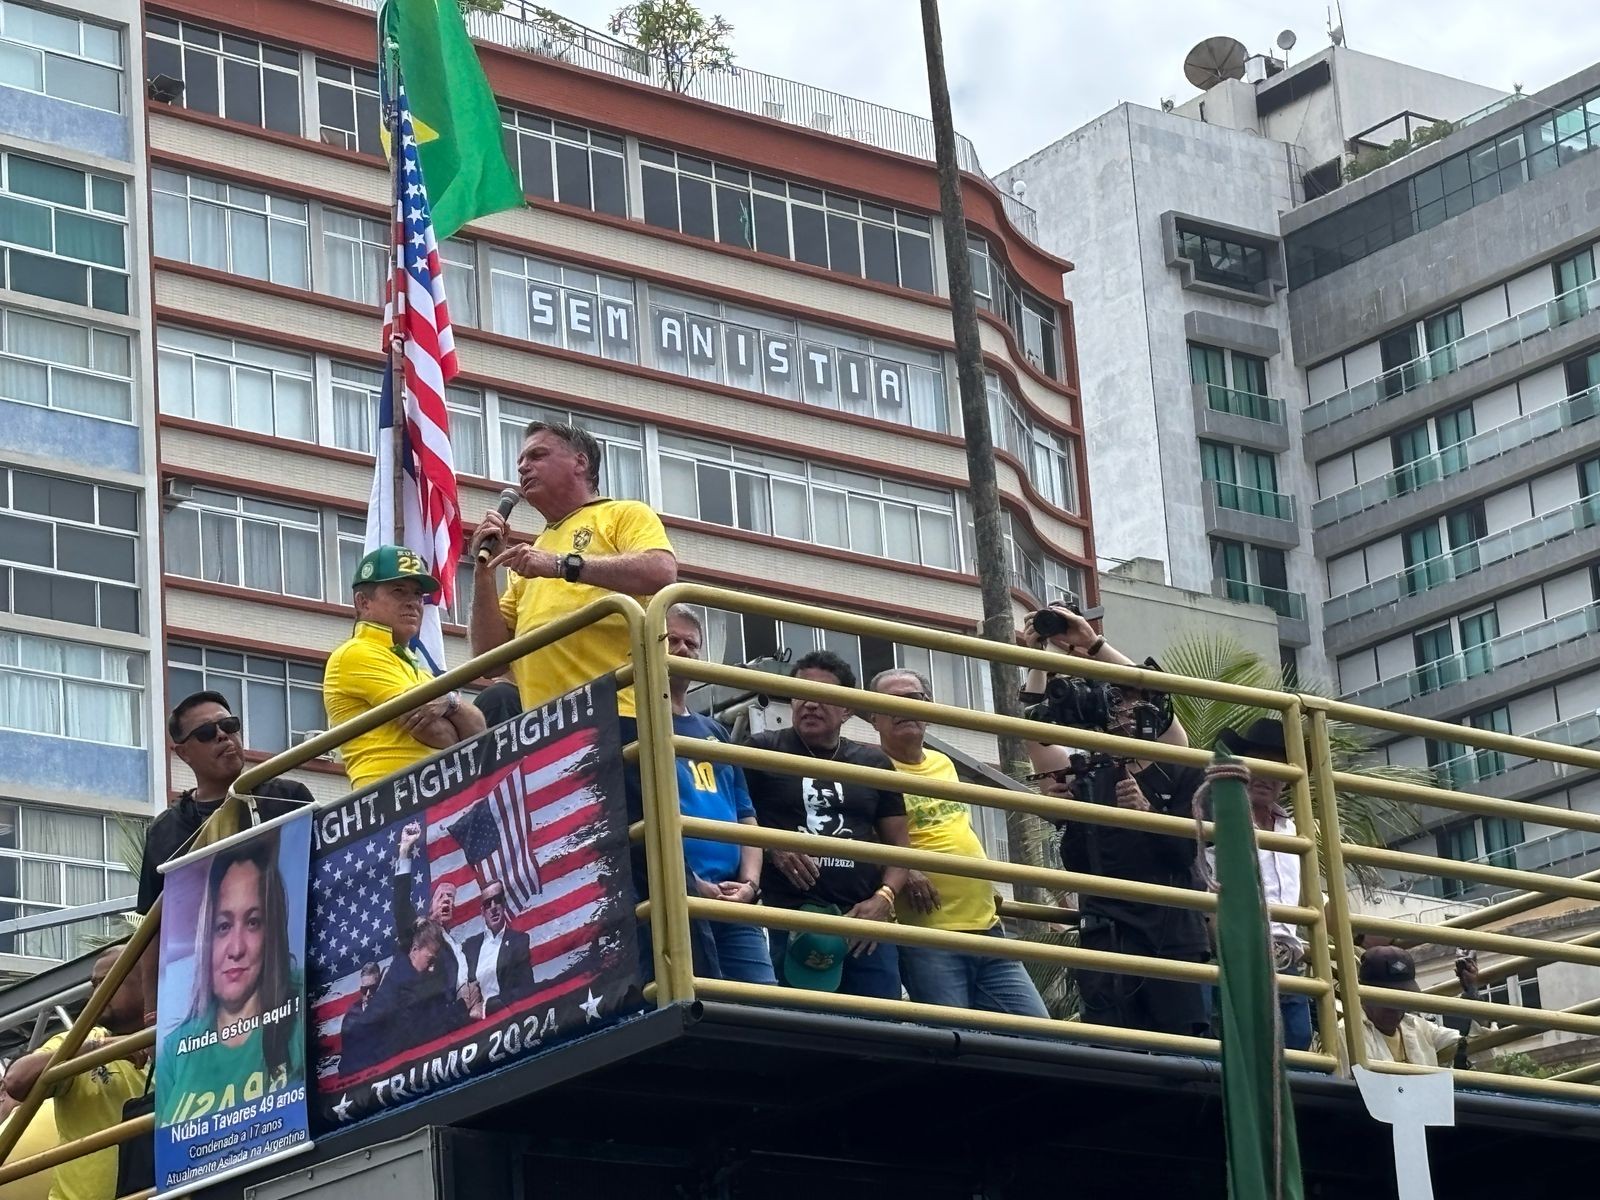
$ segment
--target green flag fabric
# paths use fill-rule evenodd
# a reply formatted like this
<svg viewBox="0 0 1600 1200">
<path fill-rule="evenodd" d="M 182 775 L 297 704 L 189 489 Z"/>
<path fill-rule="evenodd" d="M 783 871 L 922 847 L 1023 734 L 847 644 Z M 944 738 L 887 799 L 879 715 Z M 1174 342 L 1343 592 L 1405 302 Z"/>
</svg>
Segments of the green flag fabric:
<svg viewBox="0 0 1600 1200">
<path fill-rule="evenodd" d="M 1282 1062 L 1282 1036 L 1275 991 L 1269 927 L 1260 880 L 1249 804 L 1243 778 L 1214 778 L 1208 786 L 1214 823 L 1215 873 L 1219 891 L 1217 918 L 1223 1096 L 1227 1150 L 1229 1200 L 1304 1200 L 1294 1113 Z M 1239 765 L 1229 755 L 1218 752 L 1216 763 Z"/>
<path fill-rule="evenodd" d="M 524 202 L 521 186 L 505 157 L 498 105 L 485 77 L 456 0 L 387 0 L 379 18 L 387 58 L 389 49 L 395 49 L 413 120 L 436 236 L 442 241 L 479 216 L 519 206 Z"/>
</svg>

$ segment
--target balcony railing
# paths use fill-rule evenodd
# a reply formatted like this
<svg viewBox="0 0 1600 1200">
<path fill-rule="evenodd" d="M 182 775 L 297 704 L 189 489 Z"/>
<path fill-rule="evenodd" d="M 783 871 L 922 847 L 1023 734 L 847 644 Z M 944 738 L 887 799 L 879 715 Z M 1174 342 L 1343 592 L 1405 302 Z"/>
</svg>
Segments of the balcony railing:
<svg viewBox="0 0 1600 1200">
<path fill-rule="evenodd" d="M 1445 448 L 1435 454 L 1410 462 L 1384 475 L 1317 501 L 1312 507 L 1313 525 L 1319 528 L 1414 491 L 1473 466 L 1582 423 L 1600 413 L 1600 389 L 1591 388 Z"/>
<path fill-rule="evenodd" d="M 935 159 L 933 124 L 928 119 L 781 77 L 738 67 L 729 71 L 704 73 L 694 77 L 681 93 L 706 102 L 844 138 L 931 162 Z M 564 19 L 552 20 L 547 9 L 518 0 L 508 0 L 501 11 L 492 13 L 474 9 L 465 11 L 469 32 L 479 40 L 564 61 L 574 65 L 646 85 L 671 90 L 667 65 L 634 46 Z M 1030 206 L 1000 188 L 1004 211 L 1015 226 L 1031 240 L 1037 240 L 1037 214 Z M 970 138 L 957 134 L 957 157 L 960 168 L 988 180 Z M 373 12 L 381 0 L 342 0 Z"/>
<path fill-rule="evenodd" d="M 1225 578 L 1222 582 L 1226 598 L 1238 601 L 1265 605 L 1282 617 L 1302 621 L 1306 619 L 1306 599 L 1304 593 Z"/>
<path fill-rule="evenodd" d="M 1378 708 L 1390 708 L 1396 704 L 1437 692 L 1468 679 L 1487 674 L 1550 648 L 1588 636 L 1600 629 L 1600 604 L 1591 604 L 1469 648 L 1462 653 L 1421 664 L 1414 670 L 1358 689 L 1344 697 L 1350 702 Z"/>
<path fill-rule="evenodd" d="M 1493 563 L 1528 552 L 1543 545 L 1600 523 L 1600 496 L 1591 496 L 1559 509 L 1481 538 L 1330 599 L 1323 607 L 1324 625 L 1329 627 L 1398 602 L 1476 572 Z"/>
<path fill-rule="evenodd" d="M 1459 789 L 1505 773 L 1532 760 L 1522 756 L 1497 751 L 1475 750 L 1442 761 L 1433 767 L 1445 786 Z M 1571 746 L 1588 747 L 1600 742 L 1600 711 L 1586 713 L 1542 728 L 1525 735 L 1536 739 Z"/>
<path fill-rule="evenodd" d="M 1302 428 L 1308 433 L 1380 404 L 1470 364 L 1486 358 L 1581 317 L 1593 309 L 1600 298 L 1600 280 L 1578 286 L 1546 302 L 1428 352 L 1334 396 L 1307 406 L 1302 413 Z"/>
<path fill-rule="evenodd" d="M 1294 497 L 1280 493 L 1213 479 L 1211 483 L 1216 504 L 1223 508 L 1290 522 L 1294 520 Z"/>
<path fill-rule="evenodd" d="M 1229 388 L 1213 383 L 1206 384 L 1208 405 L 1212 410 L 1280 426 L 1286 424 L 1284 405 L 1280 399 Z"/>
</svg>

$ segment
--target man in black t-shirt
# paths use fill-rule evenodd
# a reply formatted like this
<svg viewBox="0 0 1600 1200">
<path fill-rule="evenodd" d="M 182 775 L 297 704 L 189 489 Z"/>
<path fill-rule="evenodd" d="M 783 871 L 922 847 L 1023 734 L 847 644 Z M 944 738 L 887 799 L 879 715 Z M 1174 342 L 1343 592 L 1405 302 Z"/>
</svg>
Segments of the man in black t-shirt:
<svg viewBox="0 0 1600 1200">
<path fill-rule="evenodd" d="M 1028 742 L 1027 749 L 1037 771 L 1054 773 L 1040 784 L 1045 795 L 1117 805 L 1125 809 L 1191 818 L 1193 796 L 1205 777 L 1198 769 L 1151 761 L 1109 765 L 1078 779 L 1068 770 L 1071 752 L 1060 746 Z M 1064 822 L 1060 848 L 1063 865 L 1069 871 L 1199 891 L 1193 836 L 1168 835 L 1080 822 Z M 1079 897 L 1079 947 L 1200 963 L 1210 957 L 1205 919 L 1200 911 L 1083 893 Z M 1087 1023 L 1199 1036 L 1210 1030 L 1209 1010 L 1201 984 L 1105 972 L 1075 971 L 1081 999 L 1080 1018 Z M 1065 633 L 1049 638 L 1050 648 L 1104 662 L 1135 665 L 1094 632 L 1084 617 L 1063 607 L 1056 607 L 1069 624 Z M 1189 745 L 1183 725 L 1175 718 L 1159 740 L 1178 746 Z M 1042 645 L 1030 619 L 1022 632 L 1026 644 Z M 1026 690 L 1043 691 L 1043 672 L 1031 672 Z M 1120 726 L 1110 731 L 1126 735 L 1129 729 Z"/>
<path fill-rule="evenodd" d="M 147 914 L 162 892 L 164 878 L 156 868 L 189 849 L 201 827 L 219 809 L 244 767 L 241 721 L 230 711 L 226 697 L 215 691 L 201 691 L 184 698 L 172 711 L 167 724 L 175 755 L 190 768 L 197 782 L 154 820 L 147 831 L 139 876 L 136 912 Z M 264 821 L 313 803 L 313 796 L 302 783 L 278 778 L 260 785 L 253 796 L 251 823 Z M 157 957 L 153 947 L 141 960 L 148 1004 L 156 999 Z"/>
<path fill-rule="evenodd" d="M 746 780 L 760 825 L 822 836 L 910 846 L 902 794 L 829 778 L 822 774 L 793 775 L 746 767 Z M 767 851 L 762 874 L 762 896 L 767 904 L 794 910 L 806 905 L 833 906 L 845 915 L 875 921 L 892 921 L 894 901 L 906 878 L 905 869 L 853 861 L 844 845 L 838 855 L 815 856 L 785 851 Z M 878 749 L 861 745 L 839 735 L 850 711 L 844 706 L 797 699 L 791 703 L 792 728 L 754 735 L 750 745 L 825 762 L 838 762 L 894 770 L 891 761 Z M 897 999 L 901 994 L 897 948 L 893 944 L 857 939 L 849 944 L 836 990 L 846 994 Z M 846 687 L 857 686 L 852 667 L 830 651 L 808 653 L 796 663 L 794 677 Z M 806 970 L 806 963 L 786 971 L 791 940 L 789 932 L 775 929 L 770 936 L 774 969 L 780 981 L 807 987 L 829 971 Z"/>
</svg>

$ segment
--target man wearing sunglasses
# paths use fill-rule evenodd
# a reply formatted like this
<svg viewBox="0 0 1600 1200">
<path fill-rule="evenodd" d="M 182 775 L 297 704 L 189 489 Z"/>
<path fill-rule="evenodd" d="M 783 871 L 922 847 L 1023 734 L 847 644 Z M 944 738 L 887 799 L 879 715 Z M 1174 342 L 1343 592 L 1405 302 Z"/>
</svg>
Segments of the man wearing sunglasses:
<svg viewBox="0 0 1600 1200">
<path fill-rule="evenodd" d="M 479 1018 L 493 1014 L 532 993 L 534 988 L 529 936 L 510 925 L 504 883 L 492 880 L 479 892 L 485 930 L 467 938 L 462 947 L 470 978 L 478 984 L 479 1008 L 472 1015 Z"/>
</svg>

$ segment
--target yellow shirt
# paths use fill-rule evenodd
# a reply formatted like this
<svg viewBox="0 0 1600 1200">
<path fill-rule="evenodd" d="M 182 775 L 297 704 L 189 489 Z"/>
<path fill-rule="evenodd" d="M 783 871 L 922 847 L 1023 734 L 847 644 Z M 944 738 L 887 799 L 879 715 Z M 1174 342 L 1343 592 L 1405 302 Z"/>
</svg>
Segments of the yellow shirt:
<svg viewBox="0 0 1600 1200">
<path fill-rule="evenodd" d="M 630 656 L 626 624 L 620 616 L 610 616 L 514 661 L 511 666 L 524 711 L 534 709 L 578 686 L 620 667 Z M 535 548 L 563 558 L 571 552 L 590 558 L 672 549 L 659 516 L 646 505 L 638 501 L 597 499 L 545 528 L 535 541 Z M 514 635 L 524 634 L 610 593 L 609 589 L 558 578 L 524 578 L 510 572 L 508 586 L 500 601 L 501 614 Z M 636 712 L 633 689 L 618 691 L 618 715 L 632 717 Z"/>
<path fill-rule="evenodd" d="M 939 893 L 942 904 L 931 913 L 917 913 L 903 896 L 896 903 L 898 919 L 904 924 L 958 931 L 986 931 L 997 921 L 995 886 L 987 880 L 932 873 L 927 877 Z M 913 794 L 909 788 L 904 795 L 911 848 L 986 860 L 986 852 L 972 827 L 969 808 L 963 802 Z M 957 770 L 948 755 L 926 748 L 920 763 L 910 764 L 891 759 L 897 770 L 917 777 L 958 782 Z"/>
<path fill-rule="evenodd" d="M 60 1138 L 55 1125 L 54 1102 L 48 1099 L 43 1102 L 19 1140 L 7 1163 L 19 1162 L 54 1148 L 60 1144 Z M 0 1200 L 47 1200 L 53 1185 L 54 1169 L 47 1169 L 0 1187 Z M 9 1115 L 4 1122 L 0 1122 L 0 1129 L 12 1119 Z"/>
<path fill-rule="evenodd" d="M 62 1083 L 54 1093 L 54 1116 L 60 1142 L 72 1142 L 122 1122 L 125 1102 L 144 1093 L 145 1072 L 128 1061 L 120 1060 L 75 1076 Z M 114 1146 L 57 1166 L 50 1192 L 51 1200 L 104 1200 L 115 1195 L 119 1151 Z M 40 1049 L 44 1052 L 54 1051 L 66 1037 L 65 1031 L 50 1039 Z M 89 1034 L 89 1040 L 106 1040 L 110 1034 L 98 1027 Z"/>
<path fill-rule="evenodd" d="M 432 678 L 413 658 L 409 649 L 395 646 L 390 628 L 368 622 L 357 622 L 354 636 L 336 648 L 326 664 L 323 687 L 324 705 L 331 724 L 340 724 Z M 343 761 L 353 789 L 361 789 L 436 752 L 391 721 L 346 743 L 341 750 Z"/>
</svg>

